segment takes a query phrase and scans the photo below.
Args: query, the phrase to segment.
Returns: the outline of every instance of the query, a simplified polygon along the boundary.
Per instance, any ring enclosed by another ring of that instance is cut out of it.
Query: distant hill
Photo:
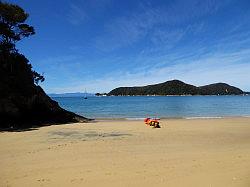
[[[224,83],[215,83],[217,84],[212,84],[204,86],[199,87],[200,91],[200,94],[203,95],[219,95],[217,94],[222,95],[239,95],[244,93],[243,91],[236,87],[234,87]]]
[[[85,97],[88,96],[86,97],[95,96],[95,94],[91,93],[85,93],[77,92],[75,93],[63,93],[57,94],[55,93],[47,94],[51,97]]]
[[[193,85],[187,84],[179,80],[172,80],[170,81],[165,81],[167,82],[157,84],[138,87],[122,87],[116,88],[109,92],[108,95],[120,96],[125,95],[239,95],[244,93],[241,89],[234,87],[224,83],[217,83],[198,87]]]

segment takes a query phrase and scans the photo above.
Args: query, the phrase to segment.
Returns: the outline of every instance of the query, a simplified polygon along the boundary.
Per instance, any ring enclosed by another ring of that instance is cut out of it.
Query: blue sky
[[[218,82],[225,82],[241,88],[246,91],[250,91],[250,0],[154,0],[150,1],[144,0],[139,1],[131,0],[124,1],[120,0],[45,0],[41,1],[9,0],[8,2],[16,3],[25,9],[30,15],[28,23],[34,26],[37,34],[20,42],[16,45],[28,58],[36,71],[44,73],[46,80],[42,85],[46,93],[82,92],[86,89],[90,92],[107,92],[116,87],[152,84],[174,79],[178,79],[198,86]]]

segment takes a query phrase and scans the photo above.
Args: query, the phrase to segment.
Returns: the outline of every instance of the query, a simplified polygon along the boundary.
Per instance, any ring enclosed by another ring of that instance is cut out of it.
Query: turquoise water
[[[52,97],[64,108],[89,118],[96,118],[94,119],[102,118],[143,118],[147,116],[151,117],[168,118],[178,118],[213,117],[245,116],[250,117],[250,96],[165,96],[158,96],[154,97],[148,96],[137,96],[133,97],[126,96],[122,97],[88,97],[88,99],[84,99],[81,97]]]

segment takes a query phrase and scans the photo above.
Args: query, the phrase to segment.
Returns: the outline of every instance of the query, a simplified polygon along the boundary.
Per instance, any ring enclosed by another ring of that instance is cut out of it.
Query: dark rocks
[[[40,126],[52,124],[68,123],[79,122],[86,122],[90,120],[81,116],[65,110],[59,106],[57,102],[52,100],[49,96],[48,97],[41,87],[34,84],[31,67],[27,59],[23,56],[19,54],[10,55],[9,58],[1,59],[0,66],[0,129],[12,129],[29,128],[35,126]]]
[[[17,128],[28,128],[34,126],[41,126],[51,124],[67,123],[78,122],[87,122],[88,119],[63,109],[57,103],[47,96],[39,86],[34,87],[36,93],[28,97],[21,95],[16,95],[10,94],[10,96],[6,98],[0,98],[0,129]]]

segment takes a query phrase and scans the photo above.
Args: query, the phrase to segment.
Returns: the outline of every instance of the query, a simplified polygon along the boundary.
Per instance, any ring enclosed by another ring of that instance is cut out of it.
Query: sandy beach
[[[186,186],[219,187],[228,186],[250,187],[250,118],[226,118],[224,119],[180,119],[162,120],[160,124],[162,128],[154,129],[144,125],[143,121],[97,121],[85,124],[85,123],[50,126],[19,132],[0,132],[0,186]]]

